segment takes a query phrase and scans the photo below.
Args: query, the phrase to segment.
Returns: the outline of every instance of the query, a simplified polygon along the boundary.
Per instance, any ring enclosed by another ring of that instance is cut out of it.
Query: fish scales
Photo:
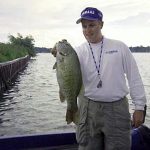
[[[62,40],[61,42],[56,43],[56,44],[52,50],[52,54],[56,56],[56,62],[57,64],[53,66],[56,66],[56,71],[57,79],[59,86],[60,90],[59,92],[61,101],[67,100],[67,104],[66,119],[67,123],[71,123],[72,122],[77,123],[78,113],[77,101],[77,97],[79,94],[81,88],[82,82],[81,72],[80,65],[78,58],[78,57],[75,51],[72,47],[66,40]]]

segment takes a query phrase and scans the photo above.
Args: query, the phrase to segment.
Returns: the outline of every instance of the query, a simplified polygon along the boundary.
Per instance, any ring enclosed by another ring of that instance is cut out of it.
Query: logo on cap
[[[90,14],[95,14],[95,12],[91,10],[85,10],[85,11],[81,13],[81,15]]]

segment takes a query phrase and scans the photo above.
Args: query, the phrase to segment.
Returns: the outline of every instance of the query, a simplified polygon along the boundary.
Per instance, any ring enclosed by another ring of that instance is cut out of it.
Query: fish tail
[[[76,124],[78,123],[78,117],[79,119],[78,110],[72,111],[73,110],[68,110],[67,108],[66,117],[67,124],[70,124],[72,122]]]
[[[73,112],[73,123],[77,125],[79,121],[79,112],[77,110],[74,114]]]
[[[73,115],[72,111],[67,109],[66,116],[67,125],[68,124],[70,124],[73,120]]]

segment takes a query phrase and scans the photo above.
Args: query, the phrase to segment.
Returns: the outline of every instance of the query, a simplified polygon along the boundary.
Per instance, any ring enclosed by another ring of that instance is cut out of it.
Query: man
[[[77,20],[76,24],[81,23],[84,37],[85,35],[86,42],[75,49],[78,55],[81,67],[83,83],[83,87],[80,93],[79,98],[79,108],[80,118],[79,123],[77,127],[77,132],[76,136],[79,144],[79,150],[130,150],[131,146],[131,125],[128,101],[127,100],[126,95],[130,92],[131,97],[135,106],[135,110],[133,114],[132,125],[135,127],[139,127],[142,123],[144,118],[143,113],[144,107],[146,103],[146,99],[143,84],[135,61],[129,49],[123,42],[106,38],[102,35],[101,30],[103,26],[103,13],[96,8],[89,7],[84,9],[81,13],[81,18]],[[129,89],[126,84],[126,76],[128,81]]]

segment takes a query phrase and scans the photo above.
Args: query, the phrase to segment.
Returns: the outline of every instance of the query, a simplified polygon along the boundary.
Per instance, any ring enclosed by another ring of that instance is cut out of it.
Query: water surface
[[[17,79],[15,84],[12,89],[4,93],[4,95],[0,101],[0,136],[5,135],[13,135],[34,134],[39,133],[58,132],[75,131],[75,127],[73,124],[69,125],[66,124],[65,119],[66,107],[66,103],[62,103],[59,101],[58,90],[58,84],[57,84],[55,71],[52,68],[55,62],[55,58],[48,53],[40,53],[34,58],[29,61],[28,66],[21,74]],[[146,119],[146,125],[150,126],[150,101],[149,103],[150,95],[150,68],[149,70],[150,62],[150,53],[134,53],[134,56],[137,62],[143,81],[148,101],[148,107]],[[132,104],[130,99],[130,110],[132,114]]]

